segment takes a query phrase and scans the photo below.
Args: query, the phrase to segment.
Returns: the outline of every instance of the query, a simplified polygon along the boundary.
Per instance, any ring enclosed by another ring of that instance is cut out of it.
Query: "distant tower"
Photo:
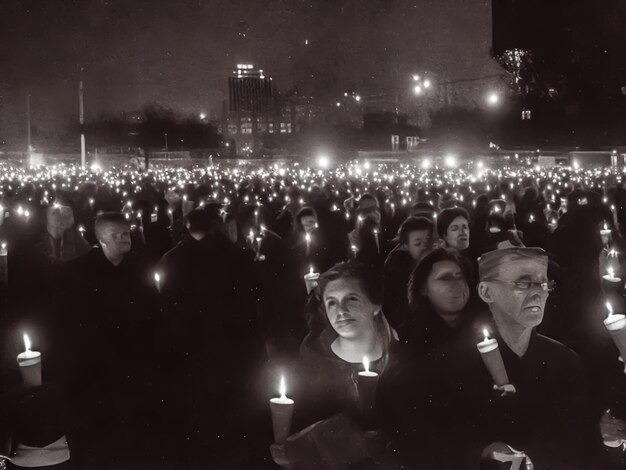
[[[272,78],[265,76],[263,69],[257,69],[251,64],[238,64],[236,69],[228,80],[229,90],[229,117],[228,134],[236,139],[239,149],[245,149],[247,145],[251,149],[258,148],[260,143],[258,137],[262,133],[273,129],[274,100],[275,96]]]

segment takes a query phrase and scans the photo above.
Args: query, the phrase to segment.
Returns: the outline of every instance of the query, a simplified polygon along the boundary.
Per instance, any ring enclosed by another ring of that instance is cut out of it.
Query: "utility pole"
[[[31,149],[31,119],[30,102],[30,98],[31,96],[28,92],[26,95],[26,107],[27,129],[27,155],[31,156],[30,155]]]
[[[168,140],[168,136],[167,132],[164,132],[165,145],[166,155],[166,160],[169,160],[169,155]]]
[[[83,78],[82,76],[83,70],[82,66],[80,70],[79,93],[79,120],[81,131],[80,137],[81,153],[81,168],[85,169],[86,163],[86,145],[84,131],[84,107],[83,84]]]

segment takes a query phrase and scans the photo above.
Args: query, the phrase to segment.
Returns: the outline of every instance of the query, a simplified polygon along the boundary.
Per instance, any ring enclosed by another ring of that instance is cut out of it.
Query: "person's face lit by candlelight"
[[[417,260],[421,259],[425,253],[432,249],[433,244],[432,237],[432,230],[420,230],[416,231],[408,232],[406,243],[405,245],[412,259]]]
[[[131,249],[131,238],[129,225],[122,222],[106,221],[96,225],[96,236],[106,257],[115,264],[120,262],[123,258]]]
[[[469,300],[469,288],[463,272],[460,266],[456,263],[450,260],[444,260],[433,264],[431,271],[422,289],[422,293],[430,302],[434,309],[447,325],[452,326],[458,324],[459,316]]]
[[[493,275],[479,284],[479,295],[489,306],[495,318],[506,324],[512,324],[528,328],[535,327],[542,323],[546,301],[552,286],[547,277],[547,263],[540,258],[536,259],[528,257],[519,259],[510,260],[499,265]]]
[[[351,278],[341,278],[328,282],[323,291],[323,300],[326,314],[331,325],[339,336],[346,339],[357,339],[362,336],[372,335],[375,330],[375,316],[380,315],[381,307],[370,300],[359,281]]]
[[[469,224],[467,218],[460,216],[452,220],[452,221],[448,227],[445,235],[444,240],[448,246],[459,251],[466,250],[469,246]]]
[[[301,216],[300,222],[303,228],[306,233],[310,233],[314,231],[317,226],[317,220],[315,216],[313,215],[306,215],[302,217]]]

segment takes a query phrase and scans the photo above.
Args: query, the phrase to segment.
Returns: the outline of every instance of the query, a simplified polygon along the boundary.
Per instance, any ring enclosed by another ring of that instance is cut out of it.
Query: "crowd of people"
[[[621,169],[517,166],[420,169],[412,165],[354,163],[327,170],[291,164],[251,164],[191,169],[164,167],[141,172],[128,168],[88,171],[69,166],[30,168],[0,166],[0,302],[0,451],[9,466],[63,469],[183,468],[258,469],[284,467],[294,469],[624,469],[626,464],[626,373],[616,341],[603,322],[609,313],[625,313],[626,184]],[[277,395],[281,377],[294,404],[288,439],[275,443],[269,399]],[[26,383],[16,356],[24,350],[23,335],[30,339],[25,349],[41,352],[42,384]],[[373,397],[368,403],[360,381],[363,370],[376,377]],[[496,343],[499,360],[496,372],[480,346]]]

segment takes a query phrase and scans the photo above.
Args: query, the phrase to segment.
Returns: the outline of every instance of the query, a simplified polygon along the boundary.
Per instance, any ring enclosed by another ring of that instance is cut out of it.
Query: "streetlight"
[[[498,93],[496,92],[490,92],[487,96],[487,102],[489,106],[496,106],[498,105],[500,101],[500,97]]]
[[[423,91],[423,89],[421,85],[416,85],[413,90],[416,95],[421,95]]]
[[[327,155],[323,154],[319,156],[318,155],[317,162],[320,167],[325,169],[329,168],[330,164],[330,159]]]
[[[444,161],[445,165],[450,168],[453,168],[457,166],[457,159],[453,154],[449,154],[445,157]]]
[[[169,157],[168,140],[168,136],[167,132],[164,132],[165,146],[166,154],[166,158],[168,161]]]
[[[356,101],[359,102],[361,101],[361,97],[360,95],[356,95],[355,98]]]
[[[205,114],[207,113],[201,112],[199,116],[201,120],[202,120],[206,119],[207,115]]]
[[[430,88],[431,86],[431,81],[429,79],[425,79],[423,83],[424,88]]]

